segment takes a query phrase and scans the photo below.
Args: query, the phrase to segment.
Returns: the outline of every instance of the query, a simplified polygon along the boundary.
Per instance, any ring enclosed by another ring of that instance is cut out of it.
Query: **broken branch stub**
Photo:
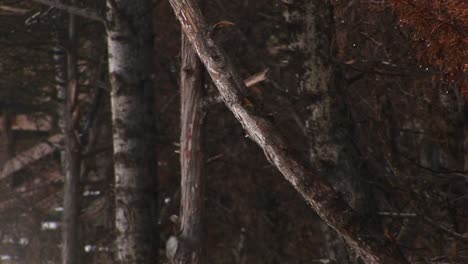
[[[396,247],[388,245],[382,235],[370,229],[365,224],[364,218],[357,214],[332,187],[321,177],[312,173],[311,169],[303,162],[295,156],[283,137],[265,116],[261,109],[249,96],[249,91],[223,51],[219,48],[210,35],[210,27],[206,24],[199,8],[192,0],[169,0],[181,25],[184,32],[209,73],[229,109],[230,109],[246,131],[251,139],[261,147],[269,161],[273,164],[304,198],[325,222],[337,231],[346,241],[349,246],[368,263],[390,264],[397,263],[407,263]]]

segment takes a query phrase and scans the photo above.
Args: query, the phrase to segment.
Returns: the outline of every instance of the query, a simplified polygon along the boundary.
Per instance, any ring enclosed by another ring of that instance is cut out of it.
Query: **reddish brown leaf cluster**
[[[389,3],[399,16],[399,23],[410,30],[411,34],[410,36],[417,51],[417,58],[423,63],[427,63],[440,71],[442,79],[460,86],[465,95],[468,95],[468,82],[467,78],[468,68],[468,1],[464,0],[390,0]]]

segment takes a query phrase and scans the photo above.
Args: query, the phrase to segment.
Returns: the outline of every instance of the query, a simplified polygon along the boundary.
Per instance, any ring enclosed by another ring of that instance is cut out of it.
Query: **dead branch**
[[[0,11],[3,11],[7,13],[7,14],[14,15],[23,15],[27,14],[30,10],[28,9],[20,8],[4,5],[0,5]]]
[[[451,228],[444,225],[435,221],[428,217],[419,215],[414,213],[402,213],[382,212],[377,213],[382,216],[394,217],[403,218],[420,218],[425,222],[431,226],[442,231],[446,233],[452,237],[461,241],[468,243],[468,239],[461,234],[458,233],[452,230]]]
[[[246,87],[252,87],[257,84],[267,79],[267,75],[269,71],[269,69],[266,69],[262,71],[253,75],[246,79],[244,81]]]
[[[261,82],[265,81],[269,77],[267,77],[269,70],[268,68],[251,76],[244,80],[244,82],[247,88],[250,88],[255,86]],[[216,96],[206,97],[203,102],[203,107],[206,108],[223,102],[222,96],[220,95],[214,95]]]
[[[314,173],[307,164],[295,156],[283,137],[265,116],[261,109],[251,96],[239,74],[231,64],[226,54],[217,45],[210,34],[210,27],[206,24],[199,8],[192,0],[169,0],[172,6],[184,32],[193,46],[221,94],[225,103],[242,125],[251,139],[257,143],[263,150],[267,158],[283,175],[304,198],[325,222],[337,231],[347,242],[350,247],[368,263],[390,264],[395,263],[408,263],[395,247],[387,245],[383,236],[372,230],[363,223],[367,222],[354,211],[323,177]]]
[[[62,136],[57,134],[52,136],[45,142],[40,143],[33,147],[19,154],[15,157],[7,161],[4,166],[1,172],[0,176],[0,180],[5,178],[14,173],[26,167],[32,163],[52,153],[56,150],[62,139]]]
[[[178,248],[173,260],[173,264],[195,264],[204,263],[203,259],[204,243],[204,207],[205,187],[203,137],[203,119],[205,114],[202,108],[203,92],[203,65],[194,51],[186,36],[182,34],[182,43],[181,52],[182,56],[180,90],[181,88],[181,135],[180,140],[181,184],[181,215],[179,243]],[[182,243],[183,240],[188,243]]]
[[[85,18],[101,22],[104,22],[104,19],[99,13],[92,9],[88,8],[83,8],[76,6],[65,4],[58,0],[31,0],[31,1],[39,3],[45,5],[57,8],[58,9],[63,10],[71,14],[79,16]]]

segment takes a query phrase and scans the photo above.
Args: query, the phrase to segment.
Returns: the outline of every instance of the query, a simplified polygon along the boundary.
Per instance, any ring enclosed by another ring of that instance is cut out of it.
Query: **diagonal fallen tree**
[[[56,134],[48,138],[46,142],[42,142],[20,153],[14,157],[9,160],[5,162],[3,168],[0,168],[0,180],[5,179],[12,174],[25,168],[29,165],[44,157],[51,154],[59,147],[60,143],[63,139],[62,135]]]
[[[313,208],[321,218],[339,234],[343,237],[351,249],[368,263],[378,264],[408,263],[396,246],[386,239],[376,231],[370,229],[364,218],[354,211],[341,196],[325,179],[323,175],[316,174],[307,163],[296,157],[284,138],[266,117],[259,104],[255,102],[254,95],[247,89],[238,72],[234,69],[225,53],[212,39],[213,28],[207,25],[199,8],[193,0],[169,0],[185,34],[191,43],[210,75],[218,89],[225,103],[245,129],[251,139],[257,143],[263,150],[267,158],[283,175]]]

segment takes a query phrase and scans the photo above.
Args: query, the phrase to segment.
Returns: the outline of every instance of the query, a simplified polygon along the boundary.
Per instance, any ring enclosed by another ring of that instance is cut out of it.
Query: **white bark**
[[[125,0],[107,0],[108,10],[107,16],[109,68],[112,88],[111,96],[113,131],[115,182],[115,211],[116,239],[116,263],[154,263],[154,239],[158,236],[154,232],[156,218],[154,212],[155,195],[156,191],[155,184],[156,179],[153,167],[155,162],[152,122],[152,82],[151,78],[152,70],[152,23],[151,19],[152,9],[152,0],[137,1]]]

